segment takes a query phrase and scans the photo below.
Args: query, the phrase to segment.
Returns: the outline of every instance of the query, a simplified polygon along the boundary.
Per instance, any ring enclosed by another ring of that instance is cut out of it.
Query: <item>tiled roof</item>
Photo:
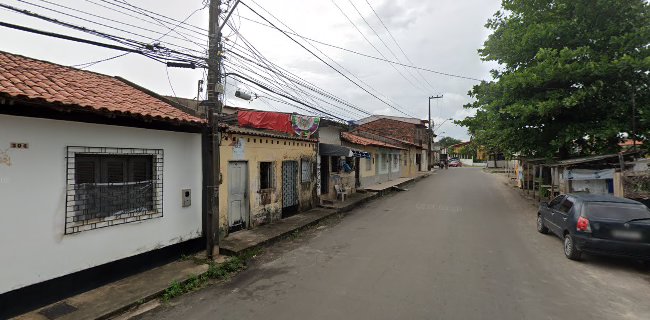
[[[306,138],[295,135],[290,135],[286,133],[282,132],[260,129],[242,127],[231,125],[222,124],[220,127],[224,132],[257,136],[275,138],[281,139],[296,140],[312,142],[317,142],[317,139]]]
[[[342,132],[340,137],[344,140],[355,144],[367,146],[374,146],[390,148],[397,149],[403,149],[403,148],[392,145],[388,143],[359,136],[352,134],[348,132]]]
[[[0,94],[4,94],[18,98],[25,98],[50,102],[72,107],[78,107],[91,110],[116,113],[183,122],[203,123],[205,120],[182,111],[174,107],[171,102],[146,91],[117,78],[93,72],[81,70],[31,58],[0,51]]]
[[[356,123],[360,125],[361,125],[374,121],[381,119],[387,119],[404,122],[416,125],[423,125],[424,123],[428,123],[428,120],[424,120],[415,118],[407,117],[403,117],[383,115],[373,115],[362,119],[357,120]]]

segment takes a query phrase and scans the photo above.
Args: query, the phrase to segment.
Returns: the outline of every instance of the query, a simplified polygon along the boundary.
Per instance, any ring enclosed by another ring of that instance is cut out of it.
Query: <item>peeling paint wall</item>
[[[224,235],[227,234],[228,226],[229,195],[228,188],[229,183],[228,168],[230,161],[242,161],[247,163],[248,174],[247,189],[248,187],[249,229],[265,224],[280,220],[282,209],[282,161],[297,161],[298,167],[297,185],[300,211],[308,210],[316,205],[315,189],[316,185],[316,142],[291,140],[287,139],[264,137],[241,134],[223,134],[220,149],[221,153],[220,164],[222,175],[222,180],[219,190],[220,204],[219,202],[220,228]],[[272,162],[272,188],[260,189],[260,162]],[[309,181],[302,182],[302,160],[308,160],[310,177]]]

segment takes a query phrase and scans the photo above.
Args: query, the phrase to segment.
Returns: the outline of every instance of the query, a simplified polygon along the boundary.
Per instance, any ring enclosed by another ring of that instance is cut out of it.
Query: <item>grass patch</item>
[[[196,257],[186,258],[183,260],[192,260],[198,264],[208,264],[208,270],[204,273],[200,275],[191,277],[185,281],[181,282],[175,281],[166,289],[162,296],[163,302],[167,302],[172,299],[205,286],[211,280],[223,280],[236,273],[243,270],[247,267],[249,261],[264,251],[260,248],[256,248],[247,251],[237,256],[229,258],[225,262],[220,264]]]

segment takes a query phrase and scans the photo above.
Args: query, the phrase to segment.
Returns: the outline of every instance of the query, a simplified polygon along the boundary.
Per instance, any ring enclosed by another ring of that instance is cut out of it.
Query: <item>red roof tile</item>
[[[106,110],[111,112],[128,114],[184,122],[205,123],[204,119],[196,117],[178,109],[168,102],[122,81],[117,78],[93,72],[77,69],[0,51],[0,92],[10,96],[34,99],[41,99],[52,103],[56,103],[98,111]]]
[[[405,149],[400,147],[389,144],[384,142],[371,139],[355,135],[348,132],[341,132],[341,136],[344,140],[355,144],[367,146],[376,146],[389,148],[400,149]]]

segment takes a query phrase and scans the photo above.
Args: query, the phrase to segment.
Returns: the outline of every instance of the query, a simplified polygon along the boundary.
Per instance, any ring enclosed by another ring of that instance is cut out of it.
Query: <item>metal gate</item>
[[[298,192],[297,188],[298,170],[298,161],[283,161],[282,166],[282,218],[288,217],[294,214],[298,211]]]

